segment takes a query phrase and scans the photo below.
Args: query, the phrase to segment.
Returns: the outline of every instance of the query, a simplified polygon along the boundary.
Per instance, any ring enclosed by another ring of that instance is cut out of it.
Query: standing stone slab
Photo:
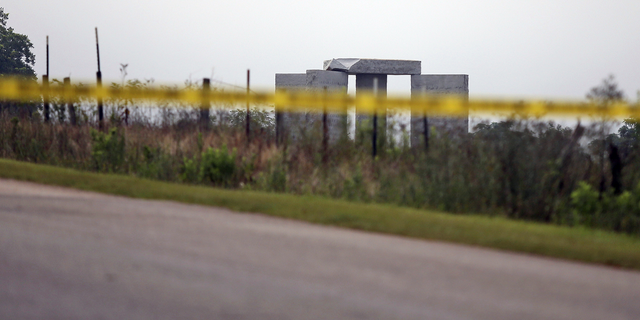
[[[299,122],[299,116],[293,113],[284,112],[276,107],[276,112],[275,116],[276,126],[276,141],[279,143],[294,137],[298,135],[297,130],[292,130],[292,126],[298,122]],[[307,89],[306,80],[307,76],[306,73],[299,73],[295,74],[275,74],[275,87],[276,91],[282,90],[291,91],[303,91]]]
[[[373,81],[376,77],[378,80],[377,94],[382,97],[386,97],[387,91],[387,75],[419,75],[421,72],[421,61],[409,60],[367,59],[344,58],[325,60],[323,66],[325,70],[341,71],[356,76],[356,97],[365,92],[371,92],[373,89]],[[373,125],[371,115],[361,113],[356,108],[356,131],[359,132],[370,129],[369,126]],[[386,127],[387,121],[386,117],[378,116],[378,128],[379,132],[386,131]]]
[[[387,96],[387,74],[356,74],[356,99],[360,94],[367,93],[371,93],[374,88],[374,79],[378,79],[377,96],[384,98]],[[363,113],[356,109],[356,126],[358,127],[362,125],[363,123],[372,121],[372,115]],[[383,128],[386,122],[380,116],[379,119],[384,121],[379,121]]]
[[[307,87],[313,89],[318,88],[322,89],[326,87],[330,90],[340,90],[347,89],[348,83],[348,75],[344,72],[321,70],[306,70],[306,83]]]
[[[377,93],[379,96],[386,97],[387,93],[387,74],[357,74],[356,77],[356,96],[360,93],[367,92],[371,93],[374,88],[374,79],[378,79]]]
[[[338,91],[346,93],[348,85],[348,74],[340,72],[321,70],[309,70],[303,74],[276,74],[276,90],[301,91],[306,91],[313,90],[322,91],[326,88],[328,93]],[[315,112],[284,112],[276,110],[276,128],[278,141],[285,139],[294,141],[303,138],[313,138],[314,134],[321,138],[322,130],[322,114]],[[328,118],[329,132],[329,138],[331,142],[336,141],[347,132],[346,123],[346,111],[345,114],[330,114]]]
[[[278,73],[275,77],[276,90],[281,89],[289,90],[304,89],[306,88],[306,73]]]
[[[411,75],[411,95],[414,97],[425,94],[459,95],[467,99],[469,95],[468,75]],[[426,130],[432,126],[441,131],[455,131],[468,132],[469,119],[468,116],[459,118],[449,117],[427,117],[428,126]],[[425,115],[422,111],[412,110],[411,119],[411,143],[413,147],[424,145],[425,121]]]
[[[327,93],[347,93],[348,85],[348,75],[344,72],[320,70],[307,70],[306,75],[306,82],[307,90],[320,91],[327,90]],[[348,132],[347,113],[346,106],[342,113],[329,113],[327,116],[328,134],[330,143],[334,143],[342,137],[346,137]],[[322,114],[317,114],[318,121],[322,121]]]
[[[338,59],[333,59],[324,61],[323,69],[329,70],[345,72],[352,75],[365,74],[407,75],[419,75],[421,72],[421,61],[409,60],[367,59],[343,58]]]

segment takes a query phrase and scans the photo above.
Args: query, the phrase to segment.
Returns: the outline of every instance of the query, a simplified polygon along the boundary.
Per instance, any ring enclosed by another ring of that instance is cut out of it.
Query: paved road
[[[313,225],[252,214],[240,214],[221,209],[159,201],[143,201],[0,179],[0,319],[640,319],[640,273],[610,268],[436,242],[421,241]]]

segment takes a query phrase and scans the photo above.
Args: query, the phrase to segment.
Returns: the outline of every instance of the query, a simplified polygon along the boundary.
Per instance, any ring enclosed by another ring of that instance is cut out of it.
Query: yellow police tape
[[[0,78],[0,100],[29,101],[47,99],[65,101],[77,101],[83,99],[102,99],[106,101],[123,101],[146,100],[157,102],[180,102],[187,106],[203,106],[215,103],[219,107],[235,108],[238,104],[265,105],[274,106],[279,110],[290,112],[319,112],[344,113],[350,106],[355,106],[358,113],[383,114],[390,110],[409,111],[414,114],[423,114],[449,116],[468,116],[469,112],[495,114],[514,114],[526,116],[586,116],[620,118],[627,117],[640,118],[640,105],[623,102],[610,103],[606,105],[584,102],[565,102],[536,100],[524,101],[489,100],[469,100],[455,96],[445,96],[425,95],[409,98],[387,97],[377,97],[372,94],[360,94],[354,97],[343,92],[303,91],[285,91],[250,93],[236,91],[183,89],[160,87],[125,88],[117,87],[102,87],[82,85],[59,85],[43,86],[34,81],[26,81],[13,78]]]

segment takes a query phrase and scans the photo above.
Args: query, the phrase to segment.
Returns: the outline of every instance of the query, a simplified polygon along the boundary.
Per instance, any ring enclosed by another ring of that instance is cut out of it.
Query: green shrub
[[[196,157],[192,159],[184,157],[180,170],[180,181],[190,183],[195,183],[199,182],[199,164]]]
[[[104,133],[91,128],[90,132],[92,140],[92,147],[91,156],[95,169],[100,172],[117,172],[121,171],[124,162],[125,154],[125,139],[123,135],[119,134],[117,128],[111,128],[108,133]]]
[[[202,154],[202,158],[199,176],[199,180],[203,182],[211,183],[218,186],[229,186],[234,184],[233,178],[236,170],[235,160],[236,156],[236,149],[234,149],[230,155],[225,144],[221,148],[217,149],[209,148]]]
[[[244,181],[249,182],[253,181],[253,176],[256,170],[255,163],[255,161],[257,157],[258,156],[254,154],[250,159],[243,157],[241,166],[240,175]]]
[[[362,172],[361,166],[359,164],[356,168],[355,172],[352,176],[345,179],[343,189],[343,195],[346,199],[351,200],[355,200],[364,201],[368,200],[366,190],[366,186]]]
[[[617,196],[609,192],[604,193],[601,195],[588,184],[584,182],[580,182],[576,190],[571,193],[571,202],[576,220],[585,226],[601,228],[621,232],[640,234],[640,183],[632,192],[626,191]]]
[[[276,165],[270,173],[268,183],[268,190],[275,192],[285,192],[287,184],[286,171],[284,165]]]
[[[141,177],[153,179],[157,179],[170,181],[175,179],[176,170],[174,168],[173,157],[163,151],[161,147],[151,147],[144,145],[142,151],[143,151],[144,161],[138,166],[137,175]]]
[[[584,224],[591,226],[593,223],[594,217],[603,211],[603,201],[599,201],[599,193],[591,187],[588,183],[582,181],[578,183],[578,187],[571,194],[571,203],[574,209],[574,216],[575,214],[578,222]]]

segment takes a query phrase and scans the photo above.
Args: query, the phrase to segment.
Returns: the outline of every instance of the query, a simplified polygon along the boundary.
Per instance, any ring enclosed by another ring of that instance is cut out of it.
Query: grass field
[[[169,200],[193,204],[223,207],[236,211],[257,213],[321,224],[424,239],[445,241],[560,258],[640,270],[640,238],[626,235],[583,228],[572,228],[476,215],[459,215],[376,204],[364,204],[311,196],[298,196],[272,193],[228,190],[155,181],[120,175],[99,174],[43,165],[0,159],[0,178],[14,179],[136,198]]]

